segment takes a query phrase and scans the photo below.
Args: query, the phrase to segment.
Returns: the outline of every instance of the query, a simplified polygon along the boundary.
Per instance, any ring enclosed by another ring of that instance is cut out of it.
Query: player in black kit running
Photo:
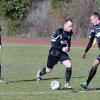
[[[65,73],[65,81],[66,79],[65,87],[67,88],[71,88],[70,84],[69,83],[71,77],[72,71],[72,67],[71,60],[68,54],[66,53],[70,51],[71,41],[71,37],[73,33],[73,21],[70,19],[66,19],[68,20],[65,20],[63,27],[64,28],[57,29],[53,34],[51,40],[51,48],[50,48],[47,62],[47,66],[46,67],[41,69],[42,70],[39,70],[36,77],[39,82],[41,80],[41,76],[51,72],[54,66],[55,65],[56,65],[59,60],[65,67],[66,68]]]
[[[93,43],[94,39],[95,38],[96,38],[99,50],[100,48],[100,14],[98,12],[94,12],[90,17],[90,20],[93,25],[92,29],[91,27],[90,36],[90,40],[84,52],[82,57],[85,58],[86,58],[87,53],[88,51],[91,47]],[[98,56],[94,61],[92,65],[92,67],[89,74],[87,81],[81,84],[81,86],[82,88],[87,89],[89,84],[95,75],[97,71],[98,66],[100,63],[100,51]]]

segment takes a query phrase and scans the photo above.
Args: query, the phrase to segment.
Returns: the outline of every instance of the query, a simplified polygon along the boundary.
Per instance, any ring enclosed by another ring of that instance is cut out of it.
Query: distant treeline
[[[99,6],[100,2],[99,0],[2,0],[2,1],[0,0],[0,19],[1,19],[0,23],[4,31],[3,32],[4,34],[9,35],[19,35],[31,37],[48,37],[56,28],[61,27],[63,23],[66,18],[72,18],[75,24],[74,32],[74,36],[83,37],[87,37],[89,28],[89,18],[90,14],[94,11],[100,11],[100,10]]]

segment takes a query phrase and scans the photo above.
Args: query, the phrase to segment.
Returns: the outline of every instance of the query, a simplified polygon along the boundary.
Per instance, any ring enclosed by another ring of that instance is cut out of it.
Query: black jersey
[[[51,45],[52,45],[50,50],[50,54],[55,55],[55,56],[60,54],[63,53],[65,52],[62,52],[62,48],[68,46],[70,49],[71,41],[71,37],[73,33],[71,30],[71,32],[67,32],[62,29],[64,28],[59,28],[61,29],[57,29],[52,35],[51,40]]]
[[[90,39],[90,40],[87,47],[85,51],[87,52],[89,50],[93,43],[94,38],[96,38],[99,50],[100,48],[100,22],[99,24],[92,27],[89,35]]]

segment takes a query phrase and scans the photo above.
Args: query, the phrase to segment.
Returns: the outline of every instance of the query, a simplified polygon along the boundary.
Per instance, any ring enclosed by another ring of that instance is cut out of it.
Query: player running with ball
[[[66,53],[70,51],[71,41],[71,37],[73,33],[73,21],[70,19],[66,19],[68,20],[65,20],[63,27],[64,28],[57,29],[53,34],[51,40],[51,45],[52,45],[49,51],[48,59],[47,62],[47,66],[38,71],[37,76],[38,77],[36,77],[38,81],[40,81],[42,76],[46,74],[51,72],[54,66],[55,65],[56,65],[59,60],[65,67],[65,87],[67,88],[71,88],[70,84],[69,83],[71,77],[72,71],[72,67],[71,60],[68,54]]]

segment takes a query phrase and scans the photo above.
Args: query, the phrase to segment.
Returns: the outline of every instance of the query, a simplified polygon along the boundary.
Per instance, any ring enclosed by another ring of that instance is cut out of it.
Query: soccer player
[[[98,45],[99,51],[100,49],[100,14],[98,12],[94,12],[90,17],[91,24],[93,24],[93,25],[90,32],[90,37],[89,42],[82,56],[84,60],[86,57],[87,53],[92,46],[94,40],[96,37],[96,40]],[[97,71],[98,66],[100,63],[100,51],[98,56],[94,61],[92,65],[92,67],[90,71],[89,75],[86,81],[83,83],[81,85],[82,88],[87,89],[88,87],[88,86],[95,75]]]
[[[66,79],[65,87],[67,88],[71,88],[70,84],[69,83],[71,77],[72,71],[72,67],[71,60],[68,54],[66,53],[70,51],[71,41],[71,37],[73,33],[73,21],[70,19],[66,19],[68,20],[65,20],[63,27],[64,28],[60,28],[55,31],[52,35],[51,40],[51,45],[52,45],[49,51],[48,59],[47,62],[47,66],[38,71],[37,76],[38,77],[36,77],[38,81],[40,81],[42,76],[43,75],[44,75],[51,72],[54,66],[55,65],[56,65],[59,60],[61,63],[62,64],[65,66],[65,81]]]
[[[1,78],[1,57],[0,60],[0,84],[5,83],[7,82]],[[2,46],[1,37],[1,30],[2,32],[1,27],[0,25],[0,50],[2,50]]]

